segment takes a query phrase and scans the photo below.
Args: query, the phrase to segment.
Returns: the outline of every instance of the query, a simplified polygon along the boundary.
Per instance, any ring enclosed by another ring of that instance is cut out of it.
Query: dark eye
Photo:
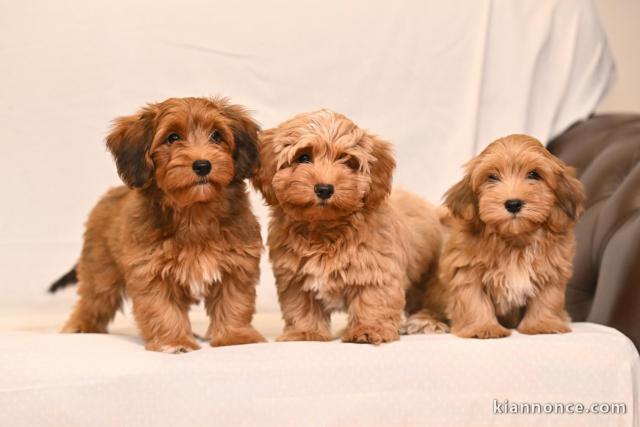
[[[222,141],[222,137],[221,133],[217,130],[215,130],[211,133],[210,138],[212,142],[218,143]]]
[[[307,154],[303,154],[299,156],[298,156],[297,160],[296,158],[297,163],[311,163],[312,160],[311,155]]]
[[[527,178],[529,179],[536,180],[540,180],[541,178],[537,171],[536,170],[532,170],[527,174]]]
[[[170,145],[177,141],[181,140],[181,136],[176,133],[171,133],[166,139],[166,143]]]
[[[360,166],[359,162],[354,158],[348,155],[340,155],[339,160],[343,162],[350,168],[354,170],[359,170]]]
[[[496,182],[500,180],[498,176],[499,175],[494,174],[490,174],[487,179],[490,182]]]

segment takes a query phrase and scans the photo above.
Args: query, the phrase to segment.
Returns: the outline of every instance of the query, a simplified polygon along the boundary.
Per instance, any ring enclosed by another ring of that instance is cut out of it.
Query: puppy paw
[[[398,330],[389,327],[385,328],[379,326],[361,325],[356,325],[347,329],[341,338],[343,342],[378,344],[399,340],[399,334]]]
[[[505,328],[498,324],[493,325],[481,325],[479,326],[475,325],[466,327],[459,330],[453,330],[453,333],[457,336],[463,338],[477,338],[482,339],[497,338],[501,338],[510,336],[511,332],[510,330]]]
[[[533,322],[529,322],[523,321],[517,328],[518,332],[529,335],[538,334],[546,334],[567,333],[571,331],[569,324],[559,319],[548,320]]]
[[[223,334],[214,334],[210,342],[211,345],[215,347],[256,343],[261,343],[266,342],[266,339],[257,331],[252,327],[248,327],[246,328],[229,331]]]
[[[449,326],[446,324],[430,316],[424,316],[419,314],[412,316],[400,326],[400,334],[416,334],[423,333],[427,334],[434,333],[438,334],[449,332]]]
[[[287,329],[275,340],[280,342],[293,341],[329,341],[333,338],[330,335],[319,331],[309,331],[294,329]]]
[[[63,333],[108,333],[106,325],[102,327],[91,324],[85,323],[68,322],[62,329],[60,332]]]
[[[200,349],[200,347],[195,341],[191,340],[182,340],[178,342],[167,343],[151,342],[147,344],[145,348],[150,351],[160,352],[170,354],[179,354],[191,352],[191,351]]]

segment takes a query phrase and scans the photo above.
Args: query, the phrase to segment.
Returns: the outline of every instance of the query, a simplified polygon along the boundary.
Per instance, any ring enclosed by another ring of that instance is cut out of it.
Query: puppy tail
[[[77,273],[77,265],[74,265],[72,269],[65,274],[52,284],[48,289],[48,293],[54,293],[61,289],[78,282]]]

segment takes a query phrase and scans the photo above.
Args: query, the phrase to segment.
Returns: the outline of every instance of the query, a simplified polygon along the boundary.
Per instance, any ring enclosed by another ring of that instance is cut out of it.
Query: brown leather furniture
[[[567,308],[574,321],[587,321],[610,326],[624,332],[640,350],[640,115],[630,114],[596,115],[573,126],[547,145],[550,151],[577,169],[578,176],[585,186],[587,194],[586,209],[577,226],[577,252],[574,262],[574,274],[567,290]]]

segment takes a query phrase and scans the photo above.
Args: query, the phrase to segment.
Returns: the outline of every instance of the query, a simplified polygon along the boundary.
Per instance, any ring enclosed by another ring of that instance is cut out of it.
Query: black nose
[[[325,184],[316,184],[314,188],[314,190],[317,196],[321,199],[325,200],[331,197],[334,192],[334,188],[333,185]]]
[[[200,176],[205,176],[210,173],[210,172],[212,168],[211,163],[207,160],[197,160],[193,162],[192,167],[195,173]]]
[[[521,210],[524,203],[519,199],[510,199],[505,202],[505,206],[506,210],[513,214],[517,213]]]

